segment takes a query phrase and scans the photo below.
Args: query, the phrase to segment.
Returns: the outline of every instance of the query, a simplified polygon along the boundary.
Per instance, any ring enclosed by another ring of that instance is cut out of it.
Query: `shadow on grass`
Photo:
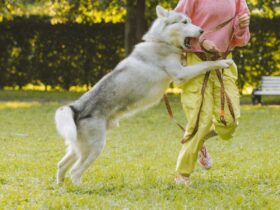
[[[172,179],[164,183],[163,182],[157,183],[145,183],[145,181],[142,183],[133,183],[129,184],[119,183],[115,183],[111,181],[107,182],[98,182],[94,184],[90,183],[85,183],[79,186],[75,186],[70,183],[70,181],[64,184],[59,186],[58,188],[63,189],[68,193],[72,194],[81,195],[90,195],[107,196],[126,193],[129,192],[141,191],[150,193],[154,191],[158,191],[164,193],[162,194],[173,192],[182,191],[188,193],[196,192],[197,190],[201,192],[202,191],[205,193],[209,192],[214,193],[224,193],[229,192],[230,194],[231,189],[240,189],[246,180],[232,179],[231,181],[229,178],[225,179],[221,179],[220,177],[212,178],[203,178],[195,178],[189,186],[180,185],[176,185]]]

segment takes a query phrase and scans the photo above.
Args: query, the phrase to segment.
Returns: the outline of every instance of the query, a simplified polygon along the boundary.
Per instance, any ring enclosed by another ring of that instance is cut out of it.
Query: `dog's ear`
[[[165,9],[159,5],[157,5],[156,10],[157,16],[160,18],[169,16],[168,15],[168,10]]]

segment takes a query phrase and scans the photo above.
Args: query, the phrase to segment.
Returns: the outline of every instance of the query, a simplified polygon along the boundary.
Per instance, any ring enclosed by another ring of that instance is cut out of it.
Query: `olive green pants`
[[[205,137],[213,126],[216,132],[221,139],[227,140],[231,138],[238,124],[237,119],[239,118],[240,114],[239,94],[236,82],[238,74],[236,65],[235,64],[224,70],[223,77],[225,91],[230,97],[233,107],[236,120],[235,122],[230,113],[227,103],[225,101],[225,119],[227,123],[226,126],[220,122],[221,98],[220,88],[221,86],[215,71],[211,71],[204,96],[204,100],[200,116],[198,131],[192,138],[183,145],[179,154],[176,167],[176,171],[182,175],[189,176],[194,170],[197,160],[198,152],[203,144]],[[192,133],[195,126],[198,115],[199,109],[202,99],[201,90],[204,78],[205,75],[200,75],[182,86],[181,102],[188,121],[185,135]],[[195,54],[189,53],[187,56],[187,64],[191,65],[202,62]],[[227,58],[231,58],[230,54]]]

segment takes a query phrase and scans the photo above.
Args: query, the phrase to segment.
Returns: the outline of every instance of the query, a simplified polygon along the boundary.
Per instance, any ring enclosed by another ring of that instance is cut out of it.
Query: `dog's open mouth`
[[[191,38],[190,37],[186,37],[184,40],[184,44],[186,48],[190,49],[192,45],[191,44]]]

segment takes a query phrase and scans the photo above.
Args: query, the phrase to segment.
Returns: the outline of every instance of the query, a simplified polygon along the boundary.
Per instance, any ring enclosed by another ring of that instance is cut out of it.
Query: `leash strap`
[[[227,20],[213,28],[205,32],[203,35],[210,33],[216,32],[224,27],[232,21],[235,17],[235,16]]]
[[[173,115],[172,109],[170,105],[169,100],[166,94],[165,93],[163,97],[165,104],[166,108],[170,118],[184,133],[185,131],[185,129],[181,124],[177,122]]]
[[[235,122],[236,122],[236,118],[233,107],[232,102],[228,94],[227,93],[226,91],[225,94],[227,102],[228,107],[231,115],[234,121]]]
[[[226,127],[227,123],[225,119],[225,114],[224,110],[225,104],[225,89],[223,80],[222,75],[222,74],[218,68],[216,71],[216,74],[221,86],[220,91],[221,99],[221,103],[220,118],[221,123],[225,125]]]

